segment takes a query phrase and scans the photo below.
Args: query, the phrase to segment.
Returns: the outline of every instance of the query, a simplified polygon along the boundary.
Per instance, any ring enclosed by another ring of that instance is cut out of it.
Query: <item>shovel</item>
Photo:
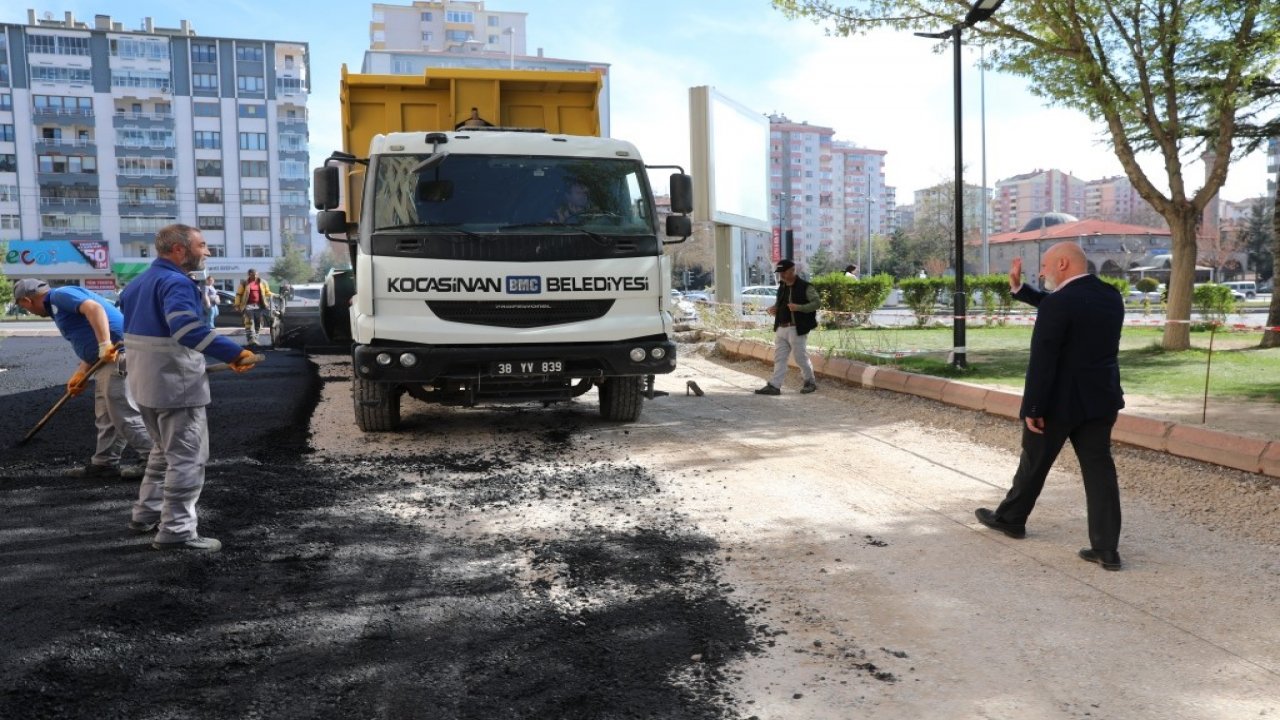
[[[71,392],[67,391],[22,439],[18,441],[17,445],[20,446],[28,442],[51,418],[65,403],[73,397]],[[86,371],[85,378],[86,381],[93,376],[104,363],[104,359],[100,358]]]

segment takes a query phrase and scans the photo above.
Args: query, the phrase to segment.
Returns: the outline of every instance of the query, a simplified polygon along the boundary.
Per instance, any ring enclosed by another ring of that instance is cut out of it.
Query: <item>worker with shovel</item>
[[[211,402],[205,355],[227,363],[229,370],[247,372],[261,357],[218,334],[205,323],[200,290],[188,273],[203,270],[210,251],[198,228],[174,223],[159,229],[155,241],[157,259],[122,292],[121,303],[125,318],[124,342],[131,362],[128,384],[155,444],[133,508],[130,530],[141,535],[157,530],[152,547],[159,550],[219,551],[221,542],[198,534],[196,505],[204,484],[209,445],[206,406]],[[152,468],[161,468],[162,476],[153,475]]]
[[[27,278],[18,281],[13,288],[15,301],[20,307],[40,317],[51,317],[62,336],[70,343],[81,362],[67,383],[66,398],[80,395],[87,386],[91,370],[94,383],[94,403],[97,438],[95,453],[86,466],[73,468],[65,474],[70,477],[108,479],[121,477],[132,479],[143,476],[143,468],[139,466],[120,467],[119,462],[127,444],[145,461],[152,448],[152,443],[138,409],[131,396],[126,382],[124,354],[117,351],[123,336],[123,317],[120,311],[105,298],[78,286],[52,288],[41,279]]]

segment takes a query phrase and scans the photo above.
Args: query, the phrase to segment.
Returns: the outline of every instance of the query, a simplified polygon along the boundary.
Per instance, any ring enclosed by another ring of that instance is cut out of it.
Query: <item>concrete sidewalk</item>
[[[1113,431],[1115,441],[1174,455],[1280,479],[1280,439],[1264,439],[1207,427],[1187,425],[1143,416],[1122,411]],[[1021,403],[1020,393],[904,371],[811,352],[810,356],[816,375],[863,387],[911,394],[964,408],[1017,419]],[[772,366],[774,351],[773,345],[748,339],[722,337],[717,340],[717,350],[729,356],[755,358]]]

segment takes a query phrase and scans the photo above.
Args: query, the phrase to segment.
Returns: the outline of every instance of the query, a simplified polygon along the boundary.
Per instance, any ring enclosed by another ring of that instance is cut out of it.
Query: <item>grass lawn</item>
[[[1129,394],[1176,398],[1199,397],[1204,393],[1211,335],[1213,344],[1209,381],[1210,396],[1219,399],[1239,398],[1280,404],[1280,348],[1258,349],[1261,332],[1226,332],[1192,331],[1192,350],[1170,352],[1159,348],[1163,330],[1153,327],[1124,327],[1119,358],[1123,386]],[[952,347],[953,333],[952,327],[900,328],[819,329],[812,332],[808,345],[811,351],[824,351],[875,364],[893,365],[909,371],[1020,390],[1024,379],[1031,332],[1030,325],[992,326],[972,325],[966,328],[967,370],[958,370],[947,364],[947,354]],[[772,343],[772,332],[753,329],[747,335]]]

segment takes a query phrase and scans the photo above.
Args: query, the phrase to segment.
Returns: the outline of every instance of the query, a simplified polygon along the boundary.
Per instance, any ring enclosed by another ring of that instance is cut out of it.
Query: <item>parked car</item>
[[[1257,289],[1258,293],[1269,294],[1274,292],[1274,277],[1258,284]]]
[[[1221,283],[1226,287],[1230,288],[1234,294],[1238,293],[1244,295],[1243,299],[1253,299],[1256,297],[1258,290],[1256,283],[1252,281],[1233,281]]]
[[[322,344],[325,340],[320,324],[321,297],[324,290],[324,283],[293,285],[285,294],[283,305],[277,325],[273,330],[273,342],[276,347],[303,347],[307,345]]]
[[[1126,302],[1132,304],[1140,304],[1147,300],[1153,304],[1159,304],[1162,295],[1158,292],[1145,292],[1136,290],[1130,290],[1126,298]]]
[[[775,304],[777,296],[777,285],[758,285],[744,287],[738,296],[737,306],[746,314],[763,314],[767,308]]]
[[[683,298],[692,302],[699,303],[710,303],[714,301],[710,294],[704,291],[685,291],[683,294]]]

